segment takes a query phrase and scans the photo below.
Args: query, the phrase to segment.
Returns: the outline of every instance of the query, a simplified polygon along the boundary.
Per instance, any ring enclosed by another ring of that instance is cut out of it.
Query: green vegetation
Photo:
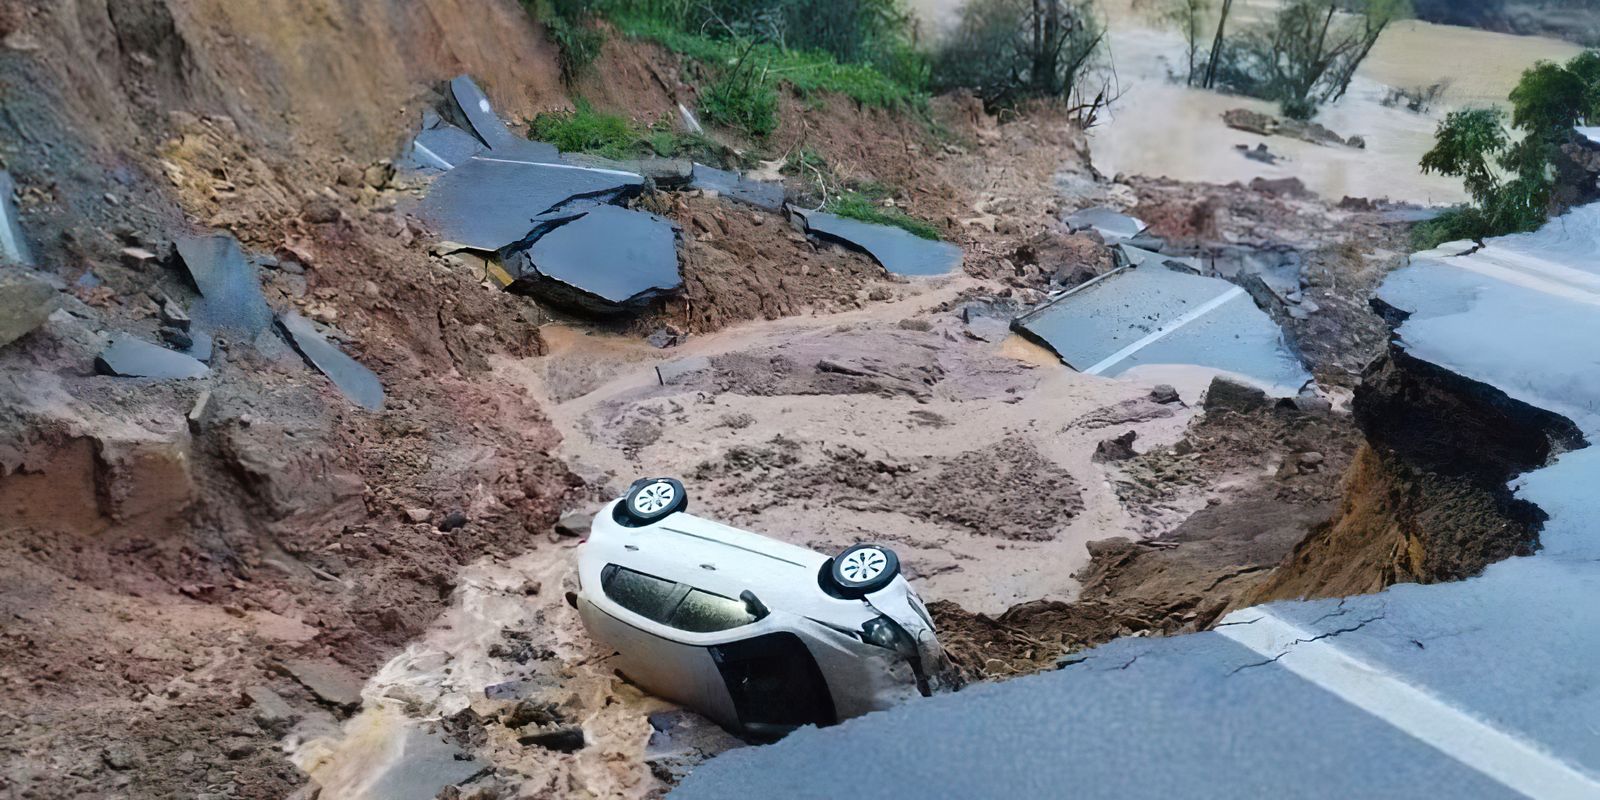
[[[936,89],[972,88],[990,109],[1010,106],[1029,98],[1066,98],[1076,87],[1092,57],[1098,52],[1104,34],[1093,16],[1091,0],[969,0],[962,8],[959,24],[936,55],[932,66],[932,83]]]
[[[778,123],[778,98],[766,67],[749,59],[752,43],[741,58],[725,71],[702,92],[700,105],[706,120],[714,124],[736,129],[756,138],[763,138],[775,131]]]
[[[879,200],[866,193],[855,191],[847,191],[828,200],[825,210],[836,215],[871,223],[898,227],[924,239],[939,240],[941,236],[937,228],[927,221],[908,215],[896,208],[884,207]]]
[[[529,13],[544,24],[552,40],[557,46],[563,80],[569,83],[590,66],[598,56],[604,44],[604,34],[596,27],[597,7],[595,0],[521,0]]]
[[[1437,128],[1435,145],[1421,158],[1422,171],[1460,177],[1473,203],[1418,226],[1413,232],[1413,244],[1424,249],[1455,239],[1475,239],[1534,229],[1543,224],[1552,210],[1552,193],[1561,144],[1571,135],[1572,126],[1600,121],[1600,50],[1581,53],[1563,65],[1542,61],[1526,71],[1510,94],[1511,110],[1509,130],[1504,112],[1490,108],[1470,108],[1449,113]]]
[[[664,157],[680,155],[703,155],[715,150],[714,145],[700,137],[675,132],[667,119],[646,128],[617,115],[597,112],[585,100],[578,98],[574,112],[542,112],[530,124],[530,137],[554,145],[563,152],[583,152],[620,160],[652,153]]]
[[[839,63],[832,55],[823,52],[790,50],[768,42],[720,38],[687,32],[658,18],[617,15],[612,21],[623,34],[648,39],[714,70],[724,69],[742,59],[764,66],[769,78],[787,83],[801,93],[826,91],[845,95],[864,105],[887,108],[923,108],[928,97],[922,87],[895,80],[871,65]]]

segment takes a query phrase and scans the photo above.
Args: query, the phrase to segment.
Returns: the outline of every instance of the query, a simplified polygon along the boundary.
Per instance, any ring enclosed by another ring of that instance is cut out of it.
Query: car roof
[[[821,590],[817,579],[828,555],[681,512],[650,526],[626,527],[614,522],[610,505],[596,517],[587,547],[597,547],[607,562],[734,599],[744,590],[752,590],[767,607],[844,625],[854,625],[866,607],[864,602],[831,597]]]

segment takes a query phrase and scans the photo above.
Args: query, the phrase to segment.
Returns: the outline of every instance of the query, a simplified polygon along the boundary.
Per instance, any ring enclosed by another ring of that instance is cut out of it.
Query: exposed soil
[[[1358,448],[1352,419],[1340,413],[1200,411],[1204,373],[1155,371],[1114,381],[1075,373],[1007,331],[1008,319],[1052,290],[1107,271],[1112,255],[1094,236],[1064,231],[1057,214],[1097,202],[1130,209],[1196,251],[1240,245],[1305,252],[1308,293],[1323,311],[1303,317],[1265,301],[1328,385],[1349,386],[1386,337],[1364,302],[1399,235],[1372,212],[1332,210],[1285,185],[1216,187],[1094,176],[1079,131],[1062,110],[1041,106],[1002,123],[982,115],[971,98],[938,98],[927,118],[864,108],[840,97],[783,98],[781,130],[768,143],[729,142],[749,158],[815,149],[838,179],[886,186],[898,206],[932,221],[967,254],[963,273],[925,281],[893,277],[864,255],[808,240],[779,216],[692,193],[655,193],[639,200],[682,225],[684,292],[626,324],[579,321],[497,289],[477,258],[429,254],[430,234],[405,212],[422,190],[388,163],[444,79],[471,72],[507,117],[570,106],[575,93],[648,122],[693,99],[676,56],[615,37],[573,93],[560,86],[552,44],[512,0],[221,4],[182,0],[41,7],[0,0],[0,157],[19,182],[23,222],[65,304],[47,325],[0,352],[0,682],[0,791],[20,797],[287,797],[312,778],[301,797],[386,796],[381,779],[480,764],[461,797],[656,796],[701,759],[741,743],[625,684],[588,640],[565,597],[576,531],[553,532],[561,511],[592,509],[640,473],[687,475],[697,512],[827,552],[864,539],[892,544],[937,614],[953,657],[970,679],[995,678],[1051,667],[1067,652],[1121,635],[1200,630],[1251,595],[1375,589],[1390,580],[1447,578],[1530,544],[1533,520],[1488,543],[1428,535],[1427,505],[1455,484],[1397,484],[1383,441],[1359,452],[1342,508],[1337,483]],[[175,237],[212,230],[234,233],[258,266],[269,305],[314,319],[385,384],[385,409],[363,413],[273,337],[222,336],[208,377],[179,383],[96,375],[92,362],[111,332],[156,339],[159,302],[197,297],[170,251]],[[1355,575],[1318,571],[1348,549],[1376,552],[1402,539],[1413,562],[1369,559]],[[1467,521],[1479,510],[1488,474],[1468,476]],[[399,743],[427,743],[443,760],[406,756]],[[683,358],[700,365],[663,383]],[[1284,558],[1300,567],[1266,582]],[[1170,381],[1181,400],[1151,396]]]

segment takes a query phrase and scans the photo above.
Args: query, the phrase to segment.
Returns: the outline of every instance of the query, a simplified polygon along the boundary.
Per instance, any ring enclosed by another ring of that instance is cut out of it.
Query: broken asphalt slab
[[[486,149],[482,143],[473,135],[435,117],[433,127],[425,127],[413,140],[409,160],[411,166],[421,168],[431,168],[449,171]]]
[[[297,314],[291,313],[278,316],[278,324],[292,346],[313,366],[327,376],[344,395],[363,408],[375,411],[383,408],[384,390],[378,377],[367,368],[341,351],[325,338],[310,321]]]
[[[31,251],[23,234],[14,200],[15,184],[7,171],[0,169],[0,262],[15,265],[30,266],[34,263]]]
[[[963,254],[960,248],[950,243],[921,238],[897,227],[868,223],[827,213],[791,209],[805,224],[808,232],[823,239],[865,252],[891,273],[916,276],[931,276],[949,273],[962,265]]]
[[[1107,244],[1136,237],[1146,229],[1147,225],[1142,221],[1136,218],[1103,206],[1097,206],[1075,212],[1064,217],[1062,221],[1074,232],[1093,230],[1099,233]]]
[[[292,659],[275,664],[278,671],[294,679],[324,703],[343,710],[353,710],[359,707],[363,701],[361,692],[364,682],[359,676],[339,663],[329,660]]]
[[[202,298],[189,312],[196,324],[207,330],[226,329],[241,332],[252,338],[268,328],[272,321],[273,313],[264,298],[255,266],[246,259],[237,241],[230,235],[221,234],[208,236],[179,238],[176,243],[179,256]]]
[[[60,304],[59,295],[55,288],[43,278],[30,274],[25,270],[7,269],[0,273],[0,347],[7,345],[42,325]]]
[[[525,239],[536,226],[534,219],[551,213],[578,199],[601,203],[614,202],[641,189],[644,179],[635,173],[591,169],[562,164],[541,164],[474,158],[437,178],[419,207],[418,213],[440,238],[475,250],[494,251]]]
[[[209,367],[192,357],[133,337],[118,336],[113,338],[111,344],[97,356],[95,363],[96,369],[103,374],[121,377],[136,377],[166,379],[184,379],[201,377],[209,373]]]
[[[1087,374],[1115,376],[1143,364],[1191,364],[1238,374],[1284,395],[1293,395],[1311,377],[1284,342],[1280,328],[1254,302],[1244,289],[1222,280],[1169,269],[1159,263],[1115,271],[1072,290],[1014,320],[1013,328],[1054,351],[1067,365]]]
[[[785,193],[782,184],[747,179],[738,173],[694,162],[690,188],[715,191],[721,196],[764,210],[775,212],[780,211],[785,201]]]
[[[637,306],[683,285],[676,250],[677,235],[673,223],[657,215],[603,204],[504,254],[501,261],[515,280],[511,289],[536,294],[551,301],[605,314]]]
[[[554,163],[560,160],[559,151],[549,144],[529,140],[512,132],[498,116],[481,88],[468,75],[460,75],[450,82],[451,95],[477,137],[492,151],[493,157],[537,163]]]

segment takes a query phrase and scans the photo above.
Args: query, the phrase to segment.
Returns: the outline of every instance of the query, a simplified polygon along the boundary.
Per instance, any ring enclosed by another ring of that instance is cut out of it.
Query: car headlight
[[[916,643],[902,627],[887,617],[880,616],[866,622],[862,627],[860,635],[863,641],[886,649],[893,650],[906,657],[915,656],[917,652]]]

